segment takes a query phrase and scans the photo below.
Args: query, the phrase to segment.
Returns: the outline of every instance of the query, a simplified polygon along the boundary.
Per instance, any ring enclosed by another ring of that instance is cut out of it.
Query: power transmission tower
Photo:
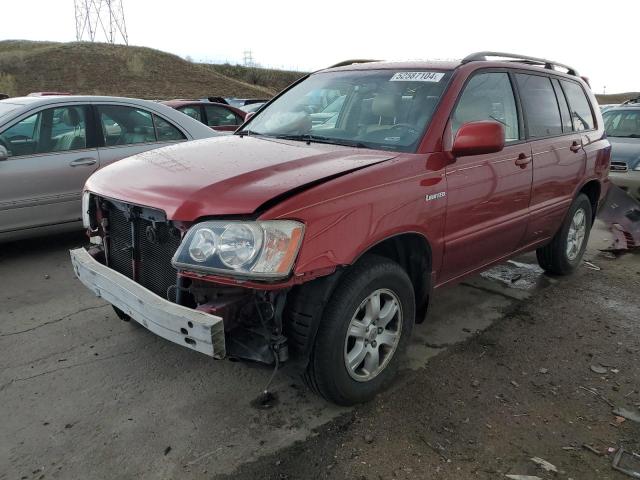
[[[75,6],[76,28],[76,37],[77,41],[87,40],[92,42],[97,41],[105,41],[112,44],[121,42],[128,45],[128,37],[123,9],[122,0],[74,0]]]
[[[245,50],[244,53],[244,66],[248,67],[252,67],[255,65],[254,62],[251,50]]]

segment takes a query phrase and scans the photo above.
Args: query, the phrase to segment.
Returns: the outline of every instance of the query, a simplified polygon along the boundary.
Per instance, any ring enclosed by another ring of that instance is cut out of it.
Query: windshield
[[[640,107],[639,109],[629,110],[610,110],[603,114],[604,124],[606,132],[609,137],[636,138],[640,138]]]
[[[447,71],[425,71],[361,70],[359,71],[331,72],[314,74],[288,91],[254,117],[246,130],[237,133],[252,134],[311,142],[329,143],[387,150],[413,152],[417,147],[430,121],[451,74]]]

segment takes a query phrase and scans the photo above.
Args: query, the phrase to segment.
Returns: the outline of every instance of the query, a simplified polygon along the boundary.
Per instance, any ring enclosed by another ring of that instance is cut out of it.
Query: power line
[[[76,31],[76,41],[105,41],[112,44],[121,43],[128,45],[128,38],[123,7],[123,0],[74,0],[75,9]]]

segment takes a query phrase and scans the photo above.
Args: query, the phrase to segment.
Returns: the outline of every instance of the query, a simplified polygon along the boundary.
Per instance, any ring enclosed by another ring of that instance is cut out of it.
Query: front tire
[[[408,275],[397,263],[383,257],[371,255],[364,257],[347,272],[335,289],[323,314],[307,370],[303,378],[314,391],[329,400],[340,405],[351,405],[368,401],[389,384],[396,374],[401,355],[407,346],[415,320],[415,303],[413,287]]]
[[[547,272],[556,275],[567,275],[572,273],[579,265],[582,260],[587,245],[592,224],[592,206],[588,197],[580,193],[573,202],[561,227],[549,244],[536,250],[539,265]]]

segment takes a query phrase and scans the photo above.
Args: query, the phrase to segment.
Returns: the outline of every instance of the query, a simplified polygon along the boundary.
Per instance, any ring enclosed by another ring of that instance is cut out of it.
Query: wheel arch
[[[598,179],[591,179],[581,186],[577,193],[578,194],[584,193],[589,199],[592,207],[592,223],[595,219],[597,214],[600,197],[602,191],[602,187]]]
[[[432,257],[432,246],[423,234],[415,232],[405,232],[392,235],[377,241],[366,248],[355,257],[351,264],[338,268],[333,274],[315,279],[309,282],[295,286],[288,292],[284,315],[284,332],[288,339],[294,365],[300,369],[306,368],[311,354],[320,322],[325,308],[345,271],[352,265],[356,264],[364,255],[372,254],[387,258],[396,262],[406,271],[413,285],[416,302],[416,323],[422,322],[426,314],[432,287],[431,277]]]

